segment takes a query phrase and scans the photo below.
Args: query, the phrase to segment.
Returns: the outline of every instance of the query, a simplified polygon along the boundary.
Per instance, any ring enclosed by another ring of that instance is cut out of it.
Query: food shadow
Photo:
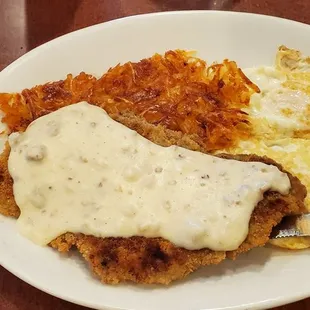
[[[249,274],[253,273],[257,274],[263,269],[266,263],[273,256],[292,255],[292,250],[276,249],[272,246],[266,245],[265,247],[253,249],[249,252],[242,254],[235,260],[227,259],[217,265],[211,265],[202,267],[183,279],[175,281],[168,285],[159,285],[155,284],[151,285],[145,285],[133,283],[121,283],[116,286],[121,287],[127,287],[134,291],[135,290],[139,291],[144,290],[165,290],[190,283],[191,282],[205,282],[206,280],[210,280],[215,283],[223,279],[223,277],[229,277],[235,274],[240,274],[244,272]],[[69,252],[60,254],[61,259],[70,259],[80,268],[82,268],[85,273],[91,280],[96,282],[100,285],[104,285],[99,280],[91,271],[87,263],[77,249],[73,249]]]
[[[187,277],[188,281],[199,280],[203,281],[207,278],[213,280],[219,280],[223,278],[223,276],[230,276],[234,274],[239,274],[243,272],[253,272],[257,273],[261,271],[264,267],[265,263],[269,260],[272,255],[272,249],[266,248],[258,248],[250,251],[251,252],[244,253],[237,257],[236,260],[227,259],[218,265],[214,265],[206,266],[200,269],[196,272]]]
[[[123,286],[127,286],[134,290],[161,290],[161,289],[165,290],[192,282],[204,282],[208,279],[214,282],[220,281],[223,277],[230,276],[234,274],[239,274],[244,272],[251,273],[259,273],[263,269],[265,264],[270,258],[274,253],[274,248],[265,247],[263,248],[258,248],[254,249],[247,253],[242,254],[238,256],[236,260],[227,259],[217,265],[211,265],[202,267],[188,276],[181,280],[178,280],[173,282],[167,286],[165,285],[154,285],[120,284]]]

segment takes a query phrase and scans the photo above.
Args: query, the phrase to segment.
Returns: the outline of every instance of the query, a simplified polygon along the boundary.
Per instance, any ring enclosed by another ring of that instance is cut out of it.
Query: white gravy
[[[13,133],[9,138],[11,149],[9,160],[9,171],[14,181],[14,196],[17,204],[21,210],[18,225],[20,232],[37,244],[45,245],[65,232],[82,233],[99,237],[128,237],[132,236],[163,237],[178,246],[191,250],[205,248],[216,250],[234,250],[245,240],[251,215],[258,202],[263,199],[263,193],[270,189],[287,195],[291,185],[288,176],[275,167],[261,163],[245,162],[223,159],[175,146],[162,147],[151,142],[134,131],[111,119],[103,109],[83,102],[59,109],[32,122],[24,133]]]

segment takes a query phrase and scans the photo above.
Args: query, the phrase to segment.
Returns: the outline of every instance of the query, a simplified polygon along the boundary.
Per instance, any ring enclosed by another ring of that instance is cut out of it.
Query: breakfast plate
[[[98,76],[117,63],[136,61],[154,54],[176,49],[196,50],[199,57],[210,62],[227,58],[234,60],[243,68],[265,65],[272,65],[277,48],[281,45],[287,45],[310,55],[310,49],[307,39],[310,35],[310,26],[282,19],[245,13],[190,11],[152,14],[129,17],[94,26],[63,36],[35,49],[14,62],[0,73],[0,92],[17,92],[35,85],[65,78],[68,73],[77,74],[82,71]],[[18,277],[41,290],[58,297],[78,304],[99,309],[149,310],[162,309],[195,310],[210,309],[264,309],[295,301],[310,296],[310,289],[302,283],[310,274],[308,266],[309,250],[297,252],[282,251],[269,247],[254,250],[241,256],[235,261],[227,260],[216,266],[211,266],[201,269],[185,279],[168,286],[144,286],[131,284],[112,286],[102,284],[90,275],[85,264],[74,252],[64,256],[49,248],[35,245],[20,235],[17,231],[14,220],[0,216],[0,264]]]

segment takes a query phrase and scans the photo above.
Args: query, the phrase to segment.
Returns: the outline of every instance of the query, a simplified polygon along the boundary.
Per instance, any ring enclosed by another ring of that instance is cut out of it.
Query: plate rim
[[[115,24],[122,23],[127,21],[168,15],[172,16],[177,15],[207,15],[213,15],[215,14],[225,16],[229,15],[240,16],[252,16],[257,19],[275,21],[285,24],[289,24],[307,29],[310,33],[310,25],[302,22],[285,18],[270,15],[245,12],[214,10],[176,10],[174,11],[168,11],[148,13],[136,14],[115,19],[104,22],[94,24],[62,35],[46,42],[34,48],[21,56],[12,62],[2,70],[0,72],[0,76],[9,74],[16,68],[33,57],[56,44],[60,44],[69,37],[76,37],[88,32],[96,31],[103,27],[111,27]],[[292,296],[281,296],[271,299],[265,300],[258,302],[245,304],[237,306],[227,307],[224,309],[232,310],[265,309],[280,306],[298,301],[310,297],[310,288],[309,290]],[[74,298],[58,292],[53,291],[53,289],[49,289],[44,286],[43,288],[37,283],[31,280],[31,276],[12,268],[1,260],[0,266],[1,266],[15,276],[33,287],[43,292],[74,304],[92,308],[99,307],[97,305]],[[100,309],[111,310],[126,310],[121,308],[108,306],[100,306]],[[225,308],[213,308],[213,310],[219,310]],[[11,220],[1,215],[5,220]],[[127,310],[135,310],[133,309],[126,308]]]
[[[54,44],[60,43],[68,37],[77,36],[89,31],[94,31],[103,27],[108,27],[128,20],[132,20],[146,18],[155,16],[174,15],[208,15],[219,14],[217,15],[253,16],[253,18],[259,18],[269,20],[274,20],[283,23],[295,24],[297,26],[305,28],[309,28],[310,24],[303,23],[298,21],[270,15],[245,12],[214,10],[178,10],[174,11],[170,11],[156,12],[141,14],[136,14],[115,19],[107,21],[84,27],[80,29],[64,34],[46,42],[32,49],[26,53],[22,55],[12,62],[2,70],[0,71],[0,75],[7,74],[15,68],[31,57],[33,57],[40,51],[48,48]]]

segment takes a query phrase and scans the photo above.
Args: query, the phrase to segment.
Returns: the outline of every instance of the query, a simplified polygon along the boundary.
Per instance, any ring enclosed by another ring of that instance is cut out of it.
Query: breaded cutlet
[[[147,284],[155,283],[162,284],[168,284],[174,280],[181,279],[201,266],[205,266],[219,263],[226,258],[234,259],[241,253],[248,251],[253,248],[265,245],[269,238],[272,228],[280,222],[284,216],[306,212],[303,202],[307,191],[297,178],[288,173],[279,165],[270,159],[253,155],[230,155],[222,154],[218,157],[243,161],[258,161],[277,166],[281,170],[287,173],[291,182],[291,189],[288,195],[282,195],[276,192],[267,191],[264,195],[264,199],[258,203],[251,217],[248,236],[237,250],[229,252],[218,252],[207,249],[196,250],[192,251],[177,247],[170,242],[161,238],[146,238],[142,237],[120,238],[100,238],[78,234],[67,233],[56,238],[49,245],[61,252],[66,252],[75,247],[88,263],[93,272],[104,283],[114,284],[125,281]],[[169,130],[161,126],[151,125],[142,118],[133,114],[126,113],[124,114],[109,114],[113,119],[136,131],[153,142],[163,146],[178,145],[195,151],[207,152],[206,148],[198,144],[195,136]],[[15,203],[12,188],[13,182],[9,174],[7,165],[9,150],[8,144],[0,159],[0,212],[6,215],[19,217],[19,209]]]

